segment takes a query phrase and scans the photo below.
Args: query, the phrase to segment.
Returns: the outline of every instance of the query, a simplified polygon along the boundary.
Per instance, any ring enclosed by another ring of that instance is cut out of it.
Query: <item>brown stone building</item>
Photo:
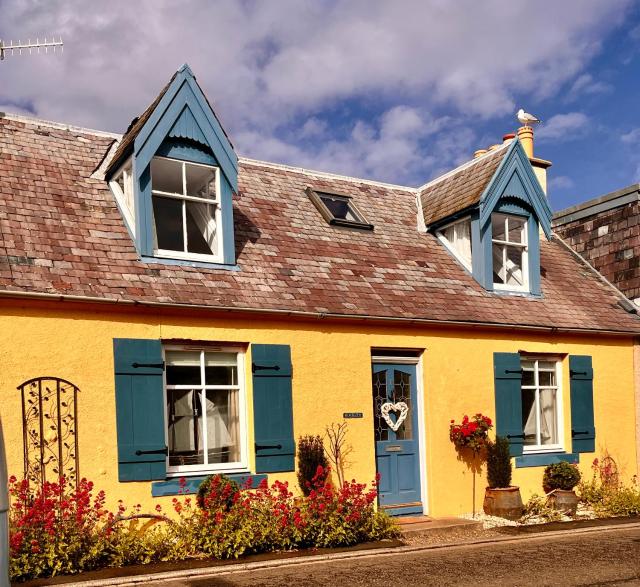
[[[553,219],[554,233],[560,237],[630,299],[640,304],[640,184],[635,184],[555,213]]]

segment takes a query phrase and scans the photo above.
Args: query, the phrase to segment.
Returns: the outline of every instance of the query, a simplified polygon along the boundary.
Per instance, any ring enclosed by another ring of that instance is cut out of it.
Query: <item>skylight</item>
[[[351,197],[346,195],[319,191],[307,187],[307,194],[321,214],[329,224],[368,230],[373,230],[373,225],[369,223],[357,207]]]

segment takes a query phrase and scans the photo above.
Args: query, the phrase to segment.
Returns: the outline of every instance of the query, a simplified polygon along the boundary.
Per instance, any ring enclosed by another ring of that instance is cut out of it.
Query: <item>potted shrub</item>
[[[503,437],[497,436],[495,442],[487,444],[487,475],[488,485],[485,494],[483,509],[486,514],[513,520],[519,519],[522,515],[524,507],[519,488],[511,485],[512,471],[511,459],[508,440]]]
[[[548,496],[548,504],[555,509],[559,510],[571,516],[575,515],[579,499],[573,489],[580,482],[581,476],[580,472],[576,465],[565,462],[559,462],[550,465],[545,468],[543,479],[543,489]]]

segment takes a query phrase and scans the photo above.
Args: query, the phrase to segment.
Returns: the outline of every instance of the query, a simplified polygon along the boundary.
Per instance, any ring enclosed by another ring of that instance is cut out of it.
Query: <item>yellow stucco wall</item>
[[[0,307],[0,394],[0,412],[6,437],[10,473],[22,473],[22,422],[20,396],[15,387],[29,378],[46,375],[64,378],[80,387],[78,426],[81,475],[93,480],[98,488],[106,489],[111,506],[119,498],[148,510],[170,498],[151,498],[150,483],[118,483],[112,339],[119,338],[183,339],[291,345],[293,370],[294,435],[323,433],[326,425],[342,421],[343,412],[364,412],[364,418],[348,420],[348,440],[353,449],[346,476],[367,482],[375,476],[375,465],[371,405],[371,348],[381,347],[424,349],[421,369],[424,398],[424,433],[428,512],[434,516],[456,515],[471,510],[472,476],[464,462],[459,461],[447,434],[450,420],[480,411],[494,417],[493,353],[522,351],[560,354],[585,354],[593,356],[596,441],[598,450],[606,449],[615,457],[626,478],[636,474],[635,409],[632,340],[623,338],[537,334],[520,331],[495,331],[352,324],[318,321],[219,318],[137,314],[100,306],[90,310],[68,303],[54,305],[6,302]],[[514,483],[520,485],[524,499],[541,490],[542,467],[514,470]],[[565,448],[571,450],[568,360],[564,359],[562,373]],[[249,416],[249,446],[253,446],[252,429],[250,359],[247,363],[247,393]],[[580,468],[588,476],[594,455],[581,455]],[[484,468],[477,484],[477,503],[481,505],[485,487]],[[272,475],[295,486],[293,473]]]

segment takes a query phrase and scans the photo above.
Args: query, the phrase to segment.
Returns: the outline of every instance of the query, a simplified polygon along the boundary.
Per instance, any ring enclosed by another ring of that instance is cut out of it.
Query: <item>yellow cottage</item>
[[[64,472],[89,478],[107,492],[111,505],[119,498],[150,511],[183,488],[191,493],[206,475],[221,471],[237,479],[281,479],[295,486],[295,445],[299,435],[324,433],[326,426],[347,421],[347,477],[369,482],[380,472],[379,503],[393,514],[457,515],[472,510],[472,471],[449,441],[449,421],[481,412],[495,420],[495,432],[510,439],[515,481],[525,497],[541,490],[543,466],[560,461],[575,462],[587,476],[594,457],[608,450],[627,478],[637,473],[634,343],[640,324],[629,303],[550,231],[551,213],[543,189],[547,162],[533,158],[531,130],[526,128],[454,170],[416,189],[239,158],[187,65],[181,68],[150,106],[122,136],[11,115],[0,117],[0,413],[6,437],[10,472],[40,480]],[[484,491],[483,479],[476,486],[478,502]]]

